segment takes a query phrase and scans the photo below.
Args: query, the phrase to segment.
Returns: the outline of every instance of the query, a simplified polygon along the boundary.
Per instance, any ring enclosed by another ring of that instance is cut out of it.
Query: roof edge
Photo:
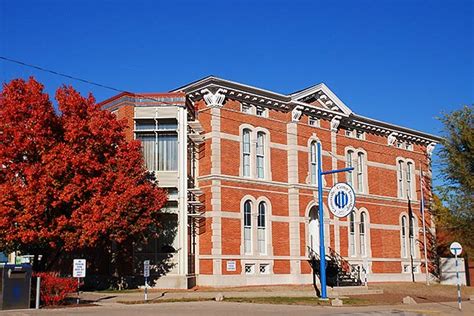
[[[442,137],[428,133],[413,129],[394,124],[360,115],[356,114],[351,115],[354,119],[358,119],[365,122],[370,123],[377,125],[380,125],[389,129],[394,129],[392,130],[408,133],[413,134],[417,136],[422,137],[435,143],[439,143],[442,139]]]

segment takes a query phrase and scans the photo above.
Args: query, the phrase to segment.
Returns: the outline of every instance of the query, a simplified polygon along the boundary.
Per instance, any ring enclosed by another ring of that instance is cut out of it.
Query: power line
[[[48,73],[66,78],[82,82],[88,84],[103,88],[117,92],[122,93],[129,93],[135,96],[152,101],[159,102],[163,104],[176,105],[175,103],[171,102],[163,101],[159,101],[159,99],[144,95],[130,92],[125,90],[120,89],[110,86],[95,82],[91,80],[85,79],[70,75],[43,67],[28,63],[22,61],[9,58],[4,56],[0,56],[0,59],[9,62],[17,64],[23,66],[39,70],[40,71]]]
[[[119,89],[106,85],[91,81],[91,80],[84,79],[56,71],[35,65],[31,64],[21,61],[1,56],[0,55],[0,59],[13,63],[14,63],[27,67],[32,68],[59,76],[82,82],[88,84],[111,90],[118,92],[128,92],[123,90]]]
[[[90,80],[77,77],[43,67],[21,61],[3,56],[0,56],[0,59],[9,62],[21,65],[27,67],[35,69],[55,75],[85,83],[117,92],[122,93],[129,93],[135,96],[145,99],[153,101],[158,101],[163,104],[176,105],[176,104],[172,102],[162,101],[157,100],[159,99],[148,96],[131,92],[106,85]],[[304,136],[280,130],[273,128],[266,128],[285,135],[292,135],[298,137],[302,137]],[[221,115],[217,115],[210,113],[205,112],[201,112],[201,114],[205,114],[221,118],[223,117]],[[241,123],[247,123],[247,122],[226,117],[223,118]],[[383,152],[377,151],[370,151],[376,153],[387,156],[393,157],[393,156]],[[331,146],[333,144],[330,142],[319,139],[320,142]],[[329,150],[328,153],[332,154]],[[420,153],[414,153],[420,155]]]

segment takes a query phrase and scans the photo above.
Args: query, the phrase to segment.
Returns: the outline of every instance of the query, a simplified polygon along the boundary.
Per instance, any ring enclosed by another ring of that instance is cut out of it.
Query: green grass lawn
[[[168,303],[189,302],[208,301],[212,301],[215,299],[213,298],[178,298],[174,299],[159,299],[149,300],[145,301],[145,300],[124,301],[117,301],[117,303],[129,305],[138,304],[149,304],[164,303]]]
[[[248,303],[261,304],[272,304],[295,305],[304,305],[327,306],[331,305],[331,300],[320,300],[314,297],[230,297],[228,298],[224,298],[224,302]],[[123,301],[118,301],[117,303],[125,304],[129,305],[134,304],[145,304],[168,303],[188,302],[209,301],[213,301],[215,298],[178,298],[174,299],[159,299],[144,301],[145,300]],[[367,300],[356,298],[343,298],[343,305],[367,305],[371,302]]]
[[[246,297],[232,297],[230,298],[225,298],[224,301],[229,302],[249,303],[266,304],[273,304],[296,305],[311,305],[330,306],[332,301],[328,300],[320,300],[315,297],[252,297],[254,298]],[[342,300],[344,305],[366,305],[370,302],[367,300],[356,298],[344,298]]]

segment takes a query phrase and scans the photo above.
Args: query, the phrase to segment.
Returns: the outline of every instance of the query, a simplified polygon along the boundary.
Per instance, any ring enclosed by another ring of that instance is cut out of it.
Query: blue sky
[[[474,1],[389,1],[198,1],[46,1],[0,0],[0,55],[34,64],[121,89],[134,92],[167,91],[210,74],[282,93],[288,93],[323,81],[356,113],[439,135],[441,124],[434,118],[442,113],[474,102]],[[0,81],[5,82],[17,77],[36,76],[51,94],[62,83],[71,84],[84,93],[91,91],[99,101],[116,94],[112,91],[0,61]]]

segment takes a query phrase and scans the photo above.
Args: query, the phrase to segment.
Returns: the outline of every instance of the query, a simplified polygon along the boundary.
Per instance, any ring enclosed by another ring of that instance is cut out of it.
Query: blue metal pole
[[[320,255],[320,270],[321,292],[321,299],[327,299],[326,288],[326,265],[325,258],[326,258],[325,254],[324,231],[324,223],[323,200],[323,193],[322,170],[322,160],[321,145],[318,141],[317,145],[318,159],[318,193],[319,213],[319,217]]]

